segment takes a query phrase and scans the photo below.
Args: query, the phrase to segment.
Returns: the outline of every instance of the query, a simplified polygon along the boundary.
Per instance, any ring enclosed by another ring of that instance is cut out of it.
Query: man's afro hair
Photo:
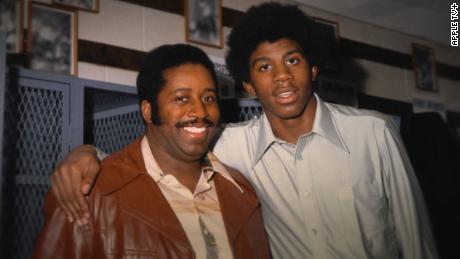
[[[249,60],[252,53],[260,44],[267,41],[274,42],[285,37],[298,43],[310,64],[315,64],[312,55],[311,57],[313,46],[316,46],[315,39],[311,37],[315,22],[296,6],[292,5],[284,5],[277,3],[265,3],[258,6],[251,7],[244,16],[240,18],[231,32],[227,41],[229,49],[226,58],[227,67],[238,85],[242,82],[249,82]]]

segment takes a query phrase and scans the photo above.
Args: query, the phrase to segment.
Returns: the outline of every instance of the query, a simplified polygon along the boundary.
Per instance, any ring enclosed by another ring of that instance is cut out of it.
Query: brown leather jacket
[[[159,188],[151,177],[146,173],[140,147],[140,139],[135,142],[107,158],[102,163],[102,171],[96,184],[89,198],[90,210],[92,214],[92,220],[87,226],[79,227],[75,224],[69,223],[63,211],[58,207],[53,195],[48,192],[45,203],[45,225],[38,237],[32,258],[190,258],[194,258],[193,250],[181,225]],[[252,188],[245,178],[233,169],[227,168],[234,179],[245,192],[241,193],[232,183],[216,173],[214,180],[229,241],[235,258],[248,259],[261,259],[270,257],[269,247],[261,216],[260,204]]]

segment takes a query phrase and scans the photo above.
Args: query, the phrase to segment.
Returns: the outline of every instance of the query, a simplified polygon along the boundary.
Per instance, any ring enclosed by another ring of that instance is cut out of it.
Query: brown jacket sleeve
[[[101,251],[96,251],[95,247],[102,247],[96,244],[100,243],[98,236],[94,232],[93,222],[91,222],[85,226],[81,227],[74,223],[69,222],[63,210],[58,205],[51,191],[48,191],[45,200],[44,210],[45,224],[37,237],[32,257],[37,259],[50,258],[64,258],[68,259],[79,258],[102,258],[105,256],[99,252]]]

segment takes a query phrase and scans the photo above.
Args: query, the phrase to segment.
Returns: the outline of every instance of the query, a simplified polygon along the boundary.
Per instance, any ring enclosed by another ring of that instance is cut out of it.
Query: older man
[[[203,51],[191,46],[178,44],[159,47],[148,54],[140,70],[137,83],[141,112],[146,125],[146,135],[102,161],[99,179],[89,197],[90,222],[82,227],[68,221],[64,212],[58,207],[53,195],[48,195],[45,206],[46,223],[38,238],[33,257],[38,258],[214,258],[269,258],[270,254],[261,216],[260,205],[250,184],[239,173],[219,162],[208,150],[208,145],[214,134],[219,115],[216,92],[216,77],[212,63]]]

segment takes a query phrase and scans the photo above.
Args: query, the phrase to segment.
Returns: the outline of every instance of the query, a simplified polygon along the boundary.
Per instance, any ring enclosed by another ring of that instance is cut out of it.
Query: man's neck
[[[185,161],[177,159],[169,155],[168,153],[161,149],[161,147],[152,135],[147,133],[146,135],[153,157],[163,172],[163,173],[173,175],[180,183],[186,187],[193,193],[195,189],[202,172],[203,166],[203,159],[201,158],[194,161]]]
[[[296,144],[299,137],[312,131],[317,107],[317,101],[315,97],[312,97],[308,103],[303,113],[299,116],[295,118],[290,119],[286,119],[276,118],[267,114],[267,118],[271,126],[273,133],[276,137],[289,143]]]

